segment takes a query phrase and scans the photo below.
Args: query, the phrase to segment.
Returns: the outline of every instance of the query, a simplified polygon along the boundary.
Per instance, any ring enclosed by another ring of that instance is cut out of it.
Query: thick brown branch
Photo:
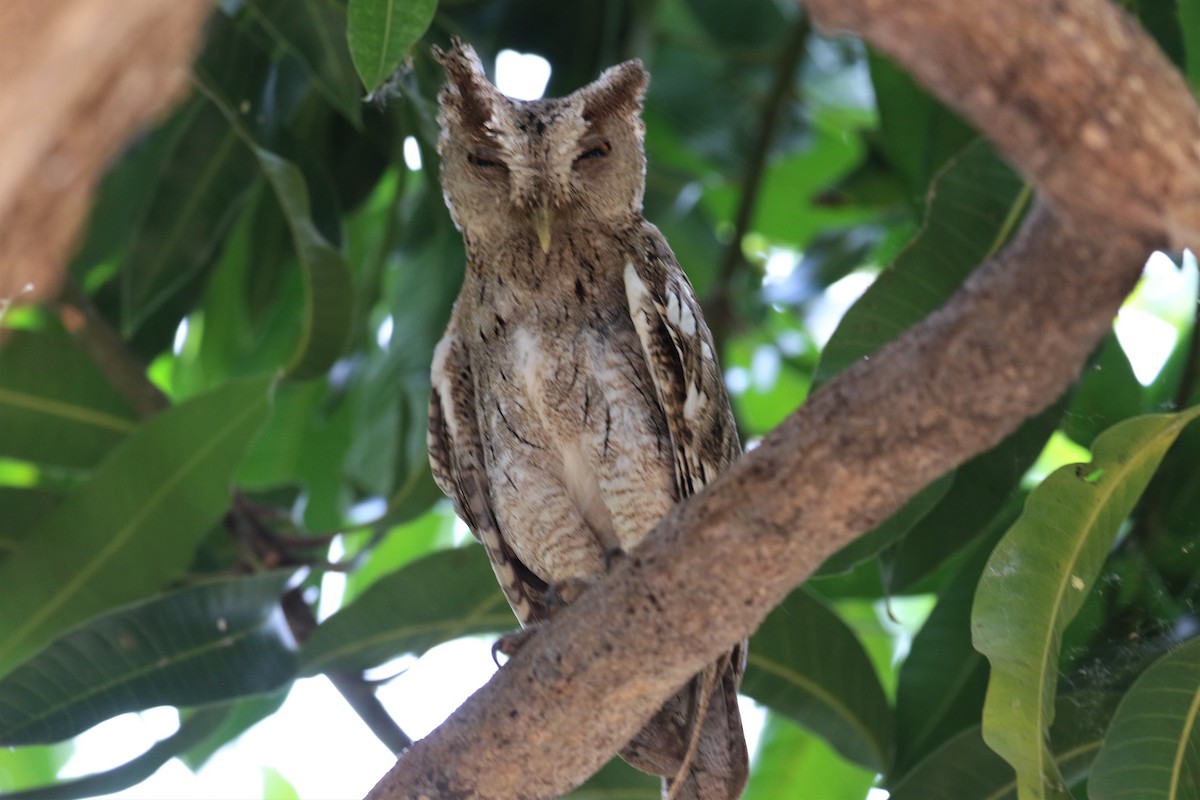
[[[129,138],[175,102],[186,88],[188,70],[203,23],[212,8],[212,0],[122,0],[118,4],[107,0],[2,0],[0,8],[0,148],[0,302],[10,298],[26,304],[53,295],[78,230],[90,206],[93,187],[103,169]]]
[[[1065,224],[1040,204],[1013,245],[981,268],[947,306],[882,351],[831,382],[707,490],[676,509],[612,575],[546,626],[503,670],[429,737],[416,744],[374,791],[372,798],[546,798],[560,795],[596,769],[641,726],[653,707],[722,649],[752,632],[770,609],[832,553],[891,514],[929,481],[987,448],[1058,396],[1077,376],[1084,359],[1110,325],[1116,309],[1137,278],[1152,242],[1100,225]]]
[[[1185,81],[1138,24],[1111,2],[1048,2],[1041,0],[966,2],[959,0],[804,0],[816,23],[826,30],[852,30],[889,55],[992,140],[1058,207],[1096,214],[1121,227],[1135,226],[1166,235],[1174,246],[1200,245],[1200,114]]]
[[[540,631],[506,667],[437,730],[407,753],[371,794],[371,798],[539,798],[559,796],[595,770],[642,725],[652,708],[722,649],[753,631],[770,609],[832,553],[886,517],[935,477],[997,442],[1027,417],[1045,407],[1071,383],[1138,275],[1146,253],[1168,235],[1184,240],[1200,230],[1200,126],[1195,105],[1182,81],[1145,35],[1104,0],[1049,5],[1037,0],[962,5],[952,0],[907,5],[896,0],[814,0],[812,10],[825,25],[862,25],[873,43],[913,70],[930,88],[971,118],[1044,188],[1061,215],[1039,202],[1016,241],[978,271],[948,305],[879,353],[836,378],[704,493],[677,508],[614,573]]]

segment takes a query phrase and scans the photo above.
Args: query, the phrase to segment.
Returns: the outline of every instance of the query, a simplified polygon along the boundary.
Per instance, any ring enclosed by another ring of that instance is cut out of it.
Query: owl
[[[662,234],[642,216],[645,169],[641,107],[649,76],[638,60],[622,63],[567,97],[526,102],[506,98],[488,81],[473,49],[456,41],[450,52],[433,51],[448,79],[439,97],[441,180],[446,204],[464,239],[467,263],[463,285],[433,360],[428,449],[435,479],[486,551],[504,593],[523,627],[543,621],[566,591],[603,576],[614,555],[635,548],[675,503],[699,491],[742,452],[711,336],[691,287]],[[666,703],[620,753],[630,765],[664,778],[664,797],[718,800],[739,797],[746,781],[748,759],[736,698],[744,664],[744,642],[708,666]]]

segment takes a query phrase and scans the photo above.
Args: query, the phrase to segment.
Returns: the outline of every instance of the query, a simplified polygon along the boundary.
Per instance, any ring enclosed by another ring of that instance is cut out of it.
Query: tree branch
[[[1189,91],[1147,36],[1106,0],[1043,7],[1041,0],[1016,0],[986,6],[939,0],[913,5],[900,0],[813,0],[811,10],[825,25],[863,25],[868,37],[991,135],[1020,167],[1042,185],[1061,213],[1039,201],[1013,244],[982,266],[946,306],[872,357],[837,377],[702,493],[676,508],[612,574],[537,632],[510,663],[427,738],[417,743],[368,796],[377,800],[421,797],[540,798],[560,796],[604,763],[647,719],[651,711],[706,662],[754,630],[772,607],[834,552],[891,514],[927,483],[995,443],[1069,387],[1139,275],[1147,252],[1167,237],[1195,233],[1200,196],[1200,117]]]
[[[1074,213],[1092,213],[1124,229],[1133,226],[1168,235],[1172,246],[1196,245],[1200,240],[1200,119],[1189,86],[1136,21],[1109,2],[1048,3],[1041,0],[972,3],[944,0],[905,3],[900,0],[805,0],[815,22],[826,31],[851,30],[894,59],[995,143],[1055,204]]]
[[[186,91],[188,70],[212,0],[124,0],[116,5],[108,0],[4,0],[0,5],[0,121],[0,266],[0,303],[11,297],[28,304],[53,295],[78,231],[90,208],[93,186],[116,152],[139,130],[168,108]]]

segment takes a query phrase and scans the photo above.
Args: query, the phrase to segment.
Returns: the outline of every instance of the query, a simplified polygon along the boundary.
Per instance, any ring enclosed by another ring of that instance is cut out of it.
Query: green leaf
[[[260,20],[272,39],[300,58],[318,91],[344,116],[358,128],[362,123],[361,100],[361,86],[352,61],[346,39],[346,11],[334,0],[250,0],[249,6],[258,13]]]
[[[54,781],[60,770],[72,755],[74,748],[73,743],[64,743],[58,745],[15,749],[11,748],[0,748],[0,792],[6,796],[21,788],[48,784]]]
[[[373,547],[365,563],[347,576],[344,602],[349,603],[359,596],[370,586],[409,563],[434,551],[452,546],[456,516],[448,503],[435,506],[427,513],[405,524],[396,527],[389,531],[382,541]],[[348,554],[353,555],[356,549],[353,544],[347,542]]]
[[[179,136],[162,168],[134,237],[128,257],[121,260],[122,328],[127,332],[134,330],[206,268],[240,208],[241,202],[255,175],[251,158],[219,112],[206,104],[192,109],[191,119]]]
[[[913,200],[923,200],[935,174],[977,135],[959,117],[920,87],[909,75],[886,57],[870,49],[867,60],[878,106],[883,147],[889,159],[903,176]]]
[[[983,715],[985,740],[1017,770],[1022,800],[1065,796],[1066,787],[1044,740],[1053,718],[1060,645],[1064,629],[1077,613],[1099,573],[1121,524],[1129,515],[1166,452],[1184,426],[1200,415],[1200,406],[1183,413],[1134,418],[1114,426],[1095,440],[1091,464],[1061,467],[1031,493],[1024,512],[992,554],[978,588],[972,622],[974,644],[991,662],[991,676]]]
[[[180,760],[193,772],[198,772],[218,750],[236,739],[254,725],[278,711],[286,700],[293,684],[289,683],[281,689],[268,694],[252,696],[229,704],[229,712],[220,726],[216,728],[207,736],[179,755]],[[189,719],[185,711],[184,720]]]
[[[977,583],[1001,529],[986,540],[980,542],[940,595],[936,606],[912,641],[909,652],[900,669],[896,703],[898,753],[893,776],[899,776],[952,735],[978,722],[987,683],[987,665],[982,655],[971,646],[970,610]]]
[[[1185,54],[1186,75],[1195,95],[1200,98],[1200,0],[1178,0],[1179,27],[1182,35]]]
[[[354,314],[355,293],[350,271],[340,251],[331,245],[313,222],[309,191],[305,176],[295,164],[264,148],[221,92],[213,76],[198,65],[196,69],[202,90],[225,117],[231,130],[250,148],[284,212],[301,265],[304,284],[305,309],[300,339],[286,370],[286,376],[294,381],[320,377],[331,367],[347,346]]]
[[[263,769],[263,797],[267,800],[300,800],[300,796],[294,787],[279,770],[266,765]]]
[[[749,782],[742,800],[778,800],[782,798],[819,798],[823,800],[863,800],[874,783],[875,773],[845,760],[822,740],[778,714],[770,713],[762,732]]]
[[[1150,800],[1195,797],[1200,789],[1200,639],[1194,639],[1155,662],[1137,681],[1122,700],[1111,723],[1103,746],[1096,758],[1088,785],[1089,799],[1100,800],[1134,797]]]
[[[567,800],[659,800],[662,795],[660,779],[637,770],[617,758],[613,758],[581,786],[566,796]]]
[[[1134,375],[1129,359],[1114,334],[1109,334],[1101,345],[1092,362],[1081,377],[1068,411],[1063,420],[1063,432],[1078,444],[1088,447],[1098,434],[1120,421],[1152,409],[1144,407],[1146,393]]]
[[[205,704],[274,690],[294,676],[296,665],[295,645],[278,601],[292,569],[191,587],[125,607],[93,619],[62,636],[0,680],[0,745],[12,746],[50,743],[67,739],[112,716],[162,705],[185,706]]]
[[[23,543],[21,549],[0,564],[5,613],[0,618],[0,676],[67,629],[96,614],[147,595],[181,575],[201,539],[228,509],[231,477],[245,449],[267,414],[269,379],[261,378],[231,383],[167,411],[142,426],[111,451],[86,483],[70,494]]]
[[[884,692],[867,653],[850,628],[831,610],[802,588],[795,591],[770,614],[750,642],[747,670],[741,691],[776,712],[793,719],[824,738],[847,759],[880,772],[890,763],[893,749],[894,720]]]
[[[437,7],[437,0],[349,0],[347,37],[354,65],[368,90],[373,92],[392,74],[430,25]]]
[[[976,724],[953,736],[904,775],[898,783],[887,782],[891,800],[1017,800],[1017,780],[1012,768],[984,742],[980,725]],[[1104,731],[1115,706],[1115,696],[1106,692],[1085,692],[1059,697],[1056,723],[1051,731],[1058,768],[1068,783],[1074,785],[1085,777],[1104,739]]]
[[[254,152],[285,213],[303,270],[305,309],[301,339],[287,368],[287,377],[293,380],[305,380],[323,375],[344,351],[349,340],[354,308],[355,293],[349,269],[341,253],[324,238],[313,223],[307,186],[303,174],[294,164],[260,147],[255,147]]]
[[[848,572],[860,563],[876,556],[883,550],[903,537],[943,499],[953,483],[953,475],[946,475],[930,484],[913,497],[906,505],[874,529],[863,535],[827,559],[816,572],[814,576],[821,577]]]
[[[881,555],[886,586],[893,594],[908,591],[920,580],[932,572],[950,556],[982,534],[1005,508],[1018,489],[1020,479],[1034,463],[1062,416],[1068,397],[1064,397],[1037,416],[1027,420],[1012,434],[990,450],[970,460],[955,471],[953,484],[943,500],[914,526],[905,538]]]
[[[0,455],[46,465],[89,468],[95,465],[109,450],[137,427],[136,416],[124,400],[65,331],[55,326],[42,330],[6,330],[0,348]]]
[[[370,586],[358,600],[329,617],[301,649],[301,674],[312,675],[332,669],[366,669],[406,653],[420,654],[442,642],[470,635],[513,629],[516,622],[494,578],[485,554],[476,546],[438,552],[414,562]]]
[[[209,735],[221,725],[229,711],[225,704],[202,709],[182,723],[176,733],[158,742],[141,755],[116,768],[51,785],[5,794],[6,800],[73,800],[77,798],[92,798],[121,791],[147,779],[166,763]]]
[[[912,242],[847,311],[822,352],[813,383],[822,384],[847,367],[868,356],[943,305],[969,274],[1008,240],[1023,215],[1028,199],[1028,189],[989,144],[977,143],[966,148],[938,174],[922,228]]]

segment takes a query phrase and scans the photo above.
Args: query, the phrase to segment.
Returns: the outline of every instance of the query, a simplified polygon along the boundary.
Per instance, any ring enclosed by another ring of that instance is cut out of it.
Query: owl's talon
[[[510,660],[523,647],[532,635],[536,628],[526,628],[513,631],[499,636],[491,648],[491,657],[498,668],[503,666],[498,659],[498,654],[503,654]]]

